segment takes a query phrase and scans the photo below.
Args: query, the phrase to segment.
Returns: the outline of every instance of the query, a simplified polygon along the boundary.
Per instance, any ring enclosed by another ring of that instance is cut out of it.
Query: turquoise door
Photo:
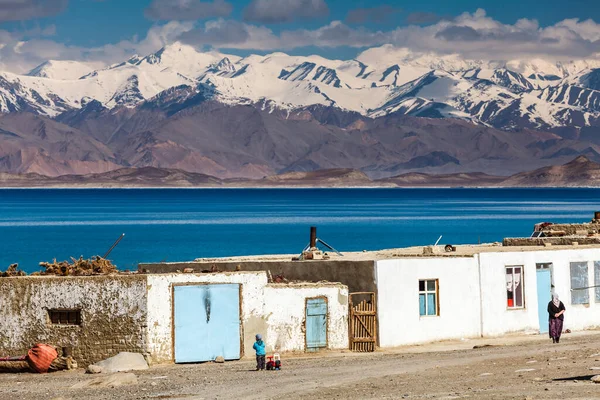
[[[239,284],[215,284],[213,285],[181,286],[174,286],[174,332],[175,362],[179,363],[211,361],[220,356],[227,360],[240,359],[240,327]]]
[[[538,309],[538,313],[540,333],[548,333],[549,329],[547,306],[551,299],[551,269],[537,269],[537,287]]]
[[[319,298],[315,299],[307,299],[306,306],[306,345],[307,351],[317,351],[318,349],[327,347],[327,304],[325,298]]]

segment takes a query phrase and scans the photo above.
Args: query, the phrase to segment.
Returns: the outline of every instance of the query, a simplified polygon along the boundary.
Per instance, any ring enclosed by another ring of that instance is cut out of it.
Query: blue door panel
[[[214,285],[180,286],[174,286],[174,309],[175,363],[212,361],[218,356],[222,356],[227,360],[240,359],[239,284],[216,284]]]
[[[537,270],[537,287],[538,309],[538,313],[540,333],[548,333],[549,328],[547,306],[551,299],[551,273],[550,269]]]
[[[308,351],[313,351],[327,346],[327,304],[325,299],[308,299],[306,305],[306,345]]]

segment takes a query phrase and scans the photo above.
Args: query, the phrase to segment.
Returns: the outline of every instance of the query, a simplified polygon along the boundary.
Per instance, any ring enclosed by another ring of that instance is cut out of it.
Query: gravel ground
[[[503,339],[471,341],[423,346],[366,354],[346,353],[326,353],[317,357],[283,357],[283,371],[255,372],[253,361],[157,366],[145,371],[135,371],[139,383],[114,388],[72,389],[73,385],[96,378],[102,375],[88,375],[80,371],[61,372],[43,375],[31,374],[0,374],[0,399],[222,399],[283,399],[367,399],[575,399],[600,399],[600,384],[593,384],[588,378],[600,372],[600,334],[566,335],[558,346],[539,337],[514,341]],[[492,346],[473,349],[473,345],[486,345]]]

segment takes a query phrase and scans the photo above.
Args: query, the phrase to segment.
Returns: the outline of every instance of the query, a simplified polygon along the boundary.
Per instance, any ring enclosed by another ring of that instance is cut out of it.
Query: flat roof
[[[355,252],[344,252],[342,257],[333,252],[327,252],[330,261],[372,261],[397,258],[410,257],[427,257],[431,258],[440,257],[471,257],[476,254],[490,252],[519,252],[564,250],[587,249],[600,248],[600,244],[584,245],[563,245],[541,246],[503,246],[502,243],[489,243],[487,244],[453,245],[457,251],[449,252],[444,252],[444,245],[434,246],[434,254],[423,254],[424,246],[419,246],[371,251]],[[210,258],[199,258],[189,263],[204,263],[208,264],[213,263],[236,262],[274,262],[291,261],[293,257],[298,257],[300,253],[296,254],[256,255]]]

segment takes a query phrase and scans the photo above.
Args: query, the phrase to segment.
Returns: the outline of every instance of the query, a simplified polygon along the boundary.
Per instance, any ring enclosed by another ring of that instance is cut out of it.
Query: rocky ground
[[[0,399],[221,399],[284,399],[361,399],[365,398],[386,399],[600,399],[600,384],[591,383],[590,378],[600,372],[600,333],[591,333],[565,335],[560,344],[554,345],[540,336],[502,339],[452,342],[366,354],[343,353],[328,353],[313,357],[283,358],[284,369],[280,371],[253,372],[254,363],[250,360],[220,364],[173,365],[152,367],[148,370],[135,372],[137,383],[132,375],[116,374],[125,378],[125,386],[90,388],[88,382],[104,375],[86,375],[82,371],[53,373],[45,375],[27,374],[0,374]]]

